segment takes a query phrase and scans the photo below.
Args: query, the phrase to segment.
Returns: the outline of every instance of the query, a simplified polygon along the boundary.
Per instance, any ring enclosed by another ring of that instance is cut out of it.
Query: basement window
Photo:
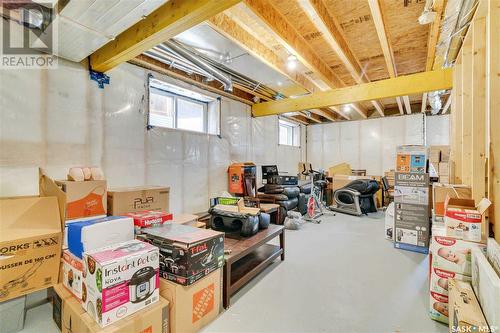
[[[153,126],[219,135],[220,133],[220,100],[202,94],[155,79],[150,78],[149,83],[149,104],[148,125]]]
[[[279,119],[279,144],[282,145],[292,146],[296,147],[300,147],[300,129],[301,131],[300,125],[292,122],[281,119]]]

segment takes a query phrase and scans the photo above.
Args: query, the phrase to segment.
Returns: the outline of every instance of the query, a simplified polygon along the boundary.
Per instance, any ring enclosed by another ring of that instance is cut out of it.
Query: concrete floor
[[[383,212],[360,218],[341,214],[323,217],[321,225],[307,224],[300,230],[286,232],[286,261],[275,263],[233,297],[231,307],[206,328],[203,332],[448,332],[448,327],[430,319],[428,315],[428,260],[426,255],[394,249],[392,243],[384,239],[384,227]]]
[[[306,224],[300,231],[286,231],[286,261],[276,262],[241,290],[232,299],[232,306],[204,330],[205,333],[212,332],[362,332],[448,332],[448,327],[428,318],[428,282],[427,278],[428,262],[426,255],[394,249],[391,242],[384,239],[383,213],[358,218],[341,214],[324,217],[321,224]],[[59,332],[52,320],[51,305],[46,304],[28,311],[24,332]]]

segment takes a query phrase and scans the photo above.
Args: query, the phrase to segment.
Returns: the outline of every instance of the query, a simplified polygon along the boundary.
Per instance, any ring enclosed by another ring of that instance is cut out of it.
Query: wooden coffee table
[[[225,263],[223,271],[223,306],[227,309],[230,305],[230,297],[238,291],[242,287],[261,272],[280,255],[282,262],[285,258],[285,231],[283,226],[271,224],[268,228],[260,231],[255,235],[251,237],[243,237],[226,234],[224,249],[231,252],[225,255]],[[279,236],[279,246],[266,243],[268,241]]]

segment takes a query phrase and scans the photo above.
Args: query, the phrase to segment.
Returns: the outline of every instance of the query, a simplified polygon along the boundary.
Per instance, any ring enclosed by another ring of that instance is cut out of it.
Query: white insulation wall
[[[406,144],[424,144],[427,136],[427,144],[448,144],[449,121],[448,116],[441,116],[425,117],[421,114],[407,116],[389,117],[355,121],[331,123],[322,125],[307,126],[307,160],[316,168],[327,169],[334,165],[345,162],[349,163],[353,169],[366,169],[368,175],[382,175],[386,170],[394,169],[396,156],[396,146]]]
[[[0,76],[0,195],[5,196],[38,194],[37,166],[45,168],[50,176],[59,179],[65,177],[69,166],[98,165],[103,167],[109,187],[143,185],[165,185],[171,187],[170,206],[172,212],[198,212],[207,209],[209,197],[218,195],[227,189],[227,166],[234,161],[252,161],[258,165],[278,163],[280,170],[296,173],[298,162],[305,158],[305,149],[277,145],[278,133],[277,117],[250,118],[250,106],[222,97],[221,112],[221,137],[183,131],[159,128],[146,131],[147,99],[147,78],[150,71],[128,64],[121,65],[110,72],[111,83],[100,90],[96,82],[90,81],[86,67],[79,64],[60,60],[58,70],[3,70]],[[210,95],[212,94],[159,74],[152,73],[157,78]],[[305,148],[305,128],[302,127],[303,146]]]

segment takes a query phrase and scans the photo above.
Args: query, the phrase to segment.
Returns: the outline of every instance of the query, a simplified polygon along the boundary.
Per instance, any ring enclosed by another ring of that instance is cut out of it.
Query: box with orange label
[[[249,162],[244,163],[234,163],[229,166],[228,171],[229,181],[228,179],[229,187],[229,192],[233,194],[245,194],[245,177],[256,177],[256,164]]]
[[[106,215],[107,209],[107,192],[105,180],[83,181],[69,181],[67,180],[55,181],[49,177],[40,169],[39,172],[39,190],[40,196],[54,196],[58,198],[60,214],[63,221],[77,219],[94,216]]]
[[[222,283],[221,285],[222,276],[220,268],[189,286],[183,286],[173,282],[164,279],[160,279],[160,295],[171,303],[170,312],[170,333],[186,333],[197,332],[216,318],[220,311],[221,307]]]
[[[396,172],[403,172],[422,173],[426,173],[427,147],[419,145],[404,145],[402,146],[398,146],[396,152]]]

